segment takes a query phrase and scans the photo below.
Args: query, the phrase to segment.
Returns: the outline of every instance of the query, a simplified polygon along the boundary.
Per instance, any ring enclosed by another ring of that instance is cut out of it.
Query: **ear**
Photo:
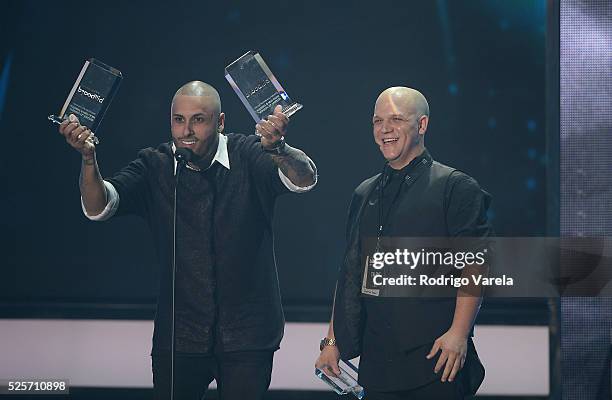
[[[219,133],[223,132],[224,128],[225,120],[225,115],[224,113],[220,113],[218,119],[217,124],[217,130]]]
[[[428,125],[429,117],[425,115],[422,115],[419,119],[418,123],[419,123],[418,133],[422,135],[424,135],[427,129]]]

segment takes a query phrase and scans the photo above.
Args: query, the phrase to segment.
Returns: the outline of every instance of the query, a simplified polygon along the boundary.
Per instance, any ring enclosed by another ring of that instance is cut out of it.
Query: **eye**
[[[379,119],[377,119],[373,121],[373,125],[377,125],[381,123],[381,120]]]
[[[397,121],[402,121],[404,120],[400,117],[396,117],[398,116],[392,118],[394,119],[392,120]]]
[[[202,123],[206,120],[201,116],[198,116],[194,118],[194,121],[197,123]]]
[[[182,123],[183,121],[183,117],[179,116],[174,116],[173,119],[174,122],[177,123]]]

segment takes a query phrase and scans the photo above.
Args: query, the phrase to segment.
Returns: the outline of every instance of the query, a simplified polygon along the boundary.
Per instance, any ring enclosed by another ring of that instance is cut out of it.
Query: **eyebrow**
[[[405,115],[399,114],[392,114],[388,117],[397,117],[408,118],[404,116]],[[378,118],[383,119],[383,117],[379,116],[375,114],[374,114],[372,118],[374,119]]]
[[[206,113],[202,113],[200,112],[195,114],[191,116],[194,117],[201,116],[207,118],[208,118],[208,115]],[[185,118],[184,117],[184,115],[177,113],[173,113],[173,116],[177,116]]]

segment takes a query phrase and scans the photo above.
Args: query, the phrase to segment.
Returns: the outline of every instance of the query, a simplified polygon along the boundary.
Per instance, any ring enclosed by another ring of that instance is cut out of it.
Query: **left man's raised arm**
[[[274,112],[265,120],[260,121],[256,126],[256,130],[261,136],[261,144],[264,150],[268,151],[273,161],[278,167],[282,174],[288,178],[295,186],[302,188],[312,187],[316,182],[316,168],[311,160],[303,151],[292,147],[284,143],[284,138],[287,132],[287,128],[289,120],[281,111],[281,106],[276,106]]]

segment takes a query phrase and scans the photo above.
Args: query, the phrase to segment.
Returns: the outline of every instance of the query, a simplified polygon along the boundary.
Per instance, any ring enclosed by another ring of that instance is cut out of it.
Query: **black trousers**
[[[464,398],[462,386],[460,380],[456,379],[452,382],[442,382],[439,380],[434,381],[425,385],[407,391],[389,392],[381,392],[371,391],[365,388],[366,393],[365,400],[463,400]]]
[[[262,399],[270,384],[274,351],[246,351],[211,355],[177,354],[175,360],[174,400],[198,400],[202,399],[210,383],[215,379],[220,400]],[[167,355],[152,355],[152,364],[154,391],[154,399],[163,400],[170,400],[170,380],[171,358],[168,353]]]

